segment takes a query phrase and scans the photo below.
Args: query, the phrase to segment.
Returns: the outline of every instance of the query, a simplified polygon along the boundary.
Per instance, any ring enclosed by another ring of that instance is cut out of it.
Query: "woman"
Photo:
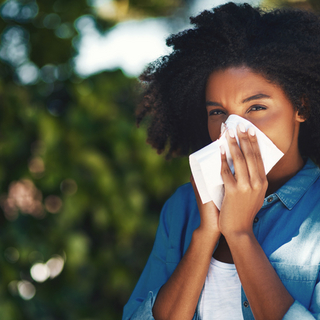
[[[231,113],[249,120],[268,137],[285,154],[266,176],[264,170],[255,133],[252,129],[246,131],[241,125],[237,127],[241,150],[236,142],[235,132],[228,130],[227,136],[236,174],[231,173],[226,160],[225,150],[221,150],[221,173],[226,189],[220,213],[212,202],[202,204],[192,177],[191,183],[180,187],[163,208],[153,250],[139,281],[124,311],[123,319],[320,319],[320,171],[318,167],[320,159],[320,20],[315,14],[294,10],[277,10],[265,13],[246,4],[240,5],[229,3],[191,19],[196,28],[169,37],[167,44],[173,47],[173,52],[149,67],[140,78],[146,86],[142,107],[138,115],[138,122],[150,115],[149,142],[161,153],[169,144],[168,155],[185,155],[219,138],[221,125]]]

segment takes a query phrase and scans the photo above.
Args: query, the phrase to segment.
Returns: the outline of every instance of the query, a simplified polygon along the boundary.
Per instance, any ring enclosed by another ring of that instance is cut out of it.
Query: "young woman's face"
[[[234,67],[215,72],[210,75],[207,82],[206,91],[206,105],[208,117],[208,127],[210,138],[213,141],[219,138],[221,125],[227,119],[229,115],[234,114],[243,117],[251,122],[269,137],[278,148],[284,153],[292,153],[292,155],[298,155],[298,141],[299,125],[304,119],[300,117],[283,91],[280,87],[267,81],[263,76],[252,72],[250,68],[244,67]]]

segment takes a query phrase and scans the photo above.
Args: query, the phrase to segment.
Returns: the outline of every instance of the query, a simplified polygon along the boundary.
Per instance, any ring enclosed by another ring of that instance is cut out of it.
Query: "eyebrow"
[[[223,106],[219,103],[210,101],[206,101],[206,107],[208,106],[212,106],[221,107]]]
[[[242,103],[250,102],[250,101],[262,99],[270,99],[272,98],[268,95],[264,94],[258,94],[251,96],[243,100],[242,99]],[[211,101],[206,101],[206,107],[209,106],[223,107],[220,103]]]
[[[242,103],[245,103],[253,100],[264,99],[270,99],[271,97],[265,94],[258,94],[254,95],[243,100]]]

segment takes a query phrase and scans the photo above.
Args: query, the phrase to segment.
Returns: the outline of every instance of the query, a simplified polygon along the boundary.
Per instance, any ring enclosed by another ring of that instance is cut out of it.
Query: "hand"
[[[219,211],[213,202],[213,201],[203,204],[201,200],[200,196],[194,181],[193,176],[191,176],[190,179],[191,183],[193,187],[196,198],[197,203],[200,214],[200,218],[201,220],[200,225],[198,229],[205,232],[208,232],[208,234],[217,235],[221,236],[220,235],[219,226]]]
[[[227,133],[227,139],[235,170],[235,174],[233,175],[228,165],[225,152],[221,151],[221,161],[222,159],[221,173],[225,188],[225,195],[220,212],[219,225],[220,231],[226,236],[233,233],[252,233],[253,220],[260,209],[263,203],[268,184],[255,132],[253,127],[249,128],[248,132],[246,132],[244,126],[239,125],[237,128],[241,151],[237,143],[233,132],[229,130]]]

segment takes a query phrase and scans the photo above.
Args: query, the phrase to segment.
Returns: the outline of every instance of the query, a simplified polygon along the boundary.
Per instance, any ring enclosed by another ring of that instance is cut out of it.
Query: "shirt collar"
[[[319,178],[320,174],[320,170],[318,166],[309,158],[306,163],[302,169],[292,178],[279,189],[274,193],[280,200],[287,208],[287,209],[291,210],[302,197],[308,190],[313,183]]]

